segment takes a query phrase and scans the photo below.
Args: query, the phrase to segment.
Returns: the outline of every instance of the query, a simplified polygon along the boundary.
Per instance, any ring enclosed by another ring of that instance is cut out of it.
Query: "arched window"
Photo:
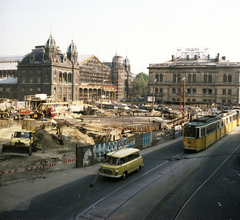
[[[209,74],[209,83],[212,83],[212,74]]]
[[[68,79],[68,83],[71,83],[72,81],[72,74],[70,73],[67,75]]]
[[[227,75],[225,73],[223,76],[223,82],[227,82]]]
[[[181,82],[181,76],[182,75],[178,74],[178,82]]]
[[[232,82],[232,77],[230,73],[228,76],[228,82]]]
[[[188,83],[191,83],[191,74],[189,74],[188,77]]]
[[[160,74],[160,82],[163,82],[163,74]]]
[[[62,72],[59,72],[59,83],[62,83]]]
[[[193,82],[196,83],[196,74],[193,74]]]
[[[160,75],[156,74],[156,78],[154,78],[158,80],[156,81],[159,81],[159,76]]]
[[[207,83],[207,74],[204,74],[204,83]]]
[[[176,74],[174,74],[173,77],[173,82],[176,82]]]

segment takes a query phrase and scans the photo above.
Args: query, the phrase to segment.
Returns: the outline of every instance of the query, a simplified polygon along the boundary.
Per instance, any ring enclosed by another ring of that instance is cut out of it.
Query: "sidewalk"
[[[30,205],[30,200],[34,197],[40,195],[56,188],[64,185],[81,178],[88,175],[93,175],[97,174],[101,163],[81,168],[75,168],[67,170],[61,171],[55,171],[51,172],[51,171],[46,172],[46,178],[39,178],[29,179],[25,181],[13,183],[6,185],[0,186],[0,212],[4,211],[17,210],[24,210],[26,206]],[[163,143],[141,150],[141,154],[143,155],[166,146],[182,139],[182,137],[178,137],[180,138]]]

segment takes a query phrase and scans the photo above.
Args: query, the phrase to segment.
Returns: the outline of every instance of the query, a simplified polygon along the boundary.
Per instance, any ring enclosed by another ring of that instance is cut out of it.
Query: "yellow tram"
[[[230,132],[238,126],[240,121],[239,114],[239,110],[232,110],[230,111],[226,111],[216,116],[207,116],[195,119],[194,120],[189,122],[184,125],[184,129],[183,146],[184,150],[189,151],[200,151],[205,149]]]

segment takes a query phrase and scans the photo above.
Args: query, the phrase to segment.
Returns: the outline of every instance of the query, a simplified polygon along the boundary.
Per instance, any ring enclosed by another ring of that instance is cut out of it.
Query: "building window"
[[[71,83],[72,81],[72,74],[70,73],[68,74],[67,75],[68,83]]]
[[[193,74],[193,83],[196,83],[196,74]]]
[[[231,95],[232,94],[232,90],[230,89],[228,89],[228,95]]]
[[[172,101],[175,101],[175,98],[172,98]]]
[[[222,100],[222,103],[225,104],[226,102],[226,100]]]
[[[192,99],[192,102],[196,102],[196,99]]]
[[[226,89],[223,89],[222,92],[223,95],[226,95]]]
[[[207,94],[207,89],[203,89],[203,94]]]
[[[41,87],[38,87],[37,91],[40,92],[41,91]]]
[[[173,77],[173,82],[176,82],[176,74],[174,74]]]
[[[160,93],[163,93],[163,88],[160,88]]]
[[[191,94],[191,89],[187,89],[188,94]]]
[[[228,104],[231,104],[231,100],[228,100]]]
[[[41,77],[38,77],[37,79],[39,84],[40,82],[41,84]]]
[[[196,89],[193,89],[193,94],[197,93],[196,92]]]
[[[209,83],[212,83],[212,76],[213,75],[209,74]]]
[[[189,99],[187,99],[187,102],[191,102],[191,100]]]
[[[232,82],[232,77],[230,73],[228,76],[228,82]]]
[[[22,91],[25,91],[25,87],[22,87]]]
[[[180,94],[181,92],[181,88],[177,88],[177,94]]]
[[[227,75],[225,73],[223,76],[223,82],[227,82]]]
[[[178,82],[181,82],[181,76],[182,75],[178,74]]]
[[[191,74],[189,74],[188,77],[188,83],[191,83]]]
[[[31,83],[33,83],[33,78],[34,77],[30,76],[29,81]]]
[[[25,83],[25,77],[22,77],[22,83]]]
[[[10,87],[6,87],[6,91],[9,92],[10,91]]]
[[[0,87],[0,91],[3,91],[3,87]]]
[[[159,76],[160,75],[156,74],[156,78],[155,78],[158,82],[159,80]]]
[[[163,82],[163,74],[160,74],[160,82]]]
[[[212,94],[212,89],[208,89],[208,93],[211,94]]]
[[[176,93],[176,89],[174,88],[172,88],[172,93],[175,94]]]
[[[207,83],[207,74],[204,74],[204,83]]]
[[[31,93],[33,90],[33,88],[31,86],[29,90]]]
[[[158,92],[158,88],[156,88],[155,91],[156,95]]]

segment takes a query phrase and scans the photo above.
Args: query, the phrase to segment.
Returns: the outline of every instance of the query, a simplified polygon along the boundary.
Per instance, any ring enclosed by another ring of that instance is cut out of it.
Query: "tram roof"
[[[190,121],[189,123],[186,124],[189,126],[202,126],[213,122],[219,120],[219,117],[213,116],[204,116],[206,117],[202,117],[192,120],[194,121]]]
[[[204,116],[206,117],[202,117],[192,120],[195,122],[209,123],[212,122],[219,120],[219,117],[213,116]]]

